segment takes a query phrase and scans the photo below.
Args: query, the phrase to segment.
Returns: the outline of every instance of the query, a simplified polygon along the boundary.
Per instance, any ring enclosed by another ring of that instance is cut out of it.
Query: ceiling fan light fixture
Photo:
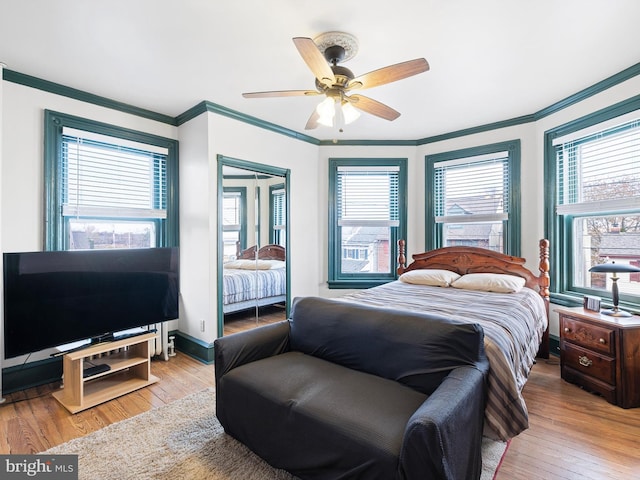
[[[349,124],[353,122],[359,118],[361,114],[350,102],[344,101],[342,104],[342,110],[344,117],[345,124]]]
[[[328,97],[316,106],[316,111],[319,117],[318,118],[317,123],[324,126],[331,127],[337,126],[341,128],[345,125],[350,124],[360,117],[360,112],[347,101],[338,98]]]
[[[318,113],[319,117],[317,121],[320,125],[331,127],[333,126],[333,122],[335,115],[335,100],[331,97],[326,97],[316,108],[316,112]]]

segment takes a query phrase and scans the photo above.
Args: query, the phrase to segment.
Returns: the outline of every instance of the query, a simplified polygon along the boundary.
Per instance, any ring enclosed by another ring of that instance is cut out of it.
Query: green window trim
[[[283,233],[286,229],[285,218],[284,214],[286,210],[285,199],[286,197],[285,192],[286,192],[284,183],[272,185],[269,186],[269,240],[271,244],[277,244],[285,247],[287,246],[281,244],[286,243],[286,237]]]
[[[44,250],[63,250],[68,248],[68,240],[65,236],[65,221],[62,216],[62,191],[60,169],[63,139],[63,129],[66,127],[119,139],[161,147],[167,150],[167,160],[166,169],[167,181],[166,204],[166,220],[157,220],[156,246],[178,246],[179,240],[178,143],[179,141],[151,134],[48,110],[45,110],[44,127],[44,155],[45,227]]]
[[[440,162],[487,155],[506,151],[508,156],[508,218],[504,220],[503,237],[504,253],[514,256],[520,256],[521,248],[521,170],[520,166],[521,160],[521,148],[520,139],[514,140],[425,156],[425,250],[429,251],[443,246],[443,223],[436,223],[437,202],[434,194],[436,187],[436,165]]]
[[[239,239],[240,243],[239,248],[241,250],[248,248],[247,241],[247,221],[248,216],[247,211],[247,187],[235,187],[229,186],[223,188],[223,195],[230,193],[234,193],[238,194],[240,201],[240,219]],[[223,233],[225,230],[225,226],[223,222]]]
[[[398,250],[397,240],[406,238],[407,226],[407,158],[329,158],[329,195],[328,230],[329,234],[328,271],[328,285],[330,289],[355,289],[368,288],[386,283],[397,279],[396,271]],[[339,224],[338,187],[338,169],[342,168],[355,167],[370,167],[378,169],[388,167],[392,169],[397,169],[397,190],[398,194],[395,200],[397,211],[397,226],[390,227],[389,252],[390,270],[387,274],[382,272],[372,273],[341,273],[341,264],[343,248]]]
[[[544,137],[544,164],[545,194],[544,201],[545,237],[549,239],[551,244],[550,255],[551,299],[553,303],[570,306],[581,305],[585,294],[601,296],[605,301],[611,298],[611,290],[590,289],[573,286],[571,273],[573,269],[572,259],[574,258],[573,246],[571,241],[573,220],[580,215],[556,215],[556,207],[558,203],[556,157],[556,148],[554,143],[557,139],[608,121],[635,111],[640,110],[640,94],[566,123],[545,132]],[[640,313],[640,301],[636,298],[620,294],[620,307],[636,313]],[[604,214],[613,212],[600,212]]]

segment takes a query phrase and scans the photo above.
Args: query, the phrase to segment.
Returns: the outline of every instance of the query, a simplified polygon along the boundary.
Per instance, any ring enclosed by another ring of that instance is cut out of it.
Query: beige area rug
[[[75,439],[47,450],[44,454],[77,454],[79,458],[79,478],[86,480],[106,480],[110,479],[127,480],[163,479],[168,480],[258,480],[271,479],[291,480],[296,478],[285,471],[274,469],[244,446],[226,434],[215,416],[215,389],[209,388],[179,400],[120,422],[108,426],[87,436]],[[482,449],[483,459],[482,480],[492,480],[508,444],[485,439]]]

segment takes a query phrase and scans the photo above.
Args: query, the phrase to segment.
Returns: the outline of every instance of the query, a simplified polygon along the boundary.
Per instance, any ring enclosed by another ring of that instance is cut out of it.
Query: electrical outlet
[[[205,332],[205,320],[201,320],[201,332]]]

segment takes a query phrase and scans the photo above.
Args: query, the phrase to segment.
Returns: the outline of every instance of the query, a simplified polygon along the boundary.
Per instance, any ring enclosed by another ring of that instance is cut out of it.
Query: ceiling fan
[[[305,129],[316,129],[318,125],[335,126],[341,131],[343,126],[352,122],[359,116],[359,110],[393,122],[401,114],[389,106],[365,96],[357,94],[348,95],[349,92],[375,87],[403,79],[429,70],[429,64],[424,58],[420,58],[392,65],[355,77],[351,70],[337,63],[348,61],[357,53],[357,42],[354,36],[343,32],[328,32],[313,39],[304,37],[294,37],[293,41],[298,51],[316,78],[315,83],[316,90],[290,90],[243,93],[244,98],[257,98],[325,95],[326,99],[319,104],[308,119]]]

